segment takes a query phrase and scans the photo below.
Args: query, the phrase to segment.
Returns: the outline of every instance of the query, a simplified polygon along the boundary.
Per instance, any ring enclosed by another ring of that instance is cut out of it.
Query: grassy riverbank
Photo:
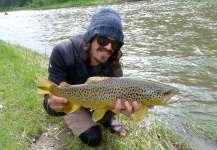
[[[49,1],[43,0],[45,1],[41,1],[41,3],[37,3],[37,0],[36,3],[29,4],[27,7],[29,8],[40,9],[45,9],[58,8],[65,7],[80,6],[97,5],[104,5],[109,4],[122,3],[126,1],[127,0],[76,0],[65,2],[59,2],[57,1],[53,3],[49,3]]]
[[[20,46],[11,45],[0,40],[0,84],[0,148],[5,150],[39,148],[48,149],[49,147],[42,147],[43,143],[53,144],[52,146],[62,146],[58,149],[72,149],[76,150],[81,149],[91,149],[82,143],[79,139],[74,137],[66,125],[63,117],[51,117],[46,114],[42,106],[43,96],[37,94],[36,84],[37,84],[36,78],[39,76],[47,76],[47,69],[48,59],[44,56],[38,54]],[[128,128],[131,134],[124,138],[119,138],[118,136],[111,133],[106,129],[103,130],[103,141],[96,149],[100,150],[105,149],[122,149],[126,150],[131,149],[131,150],[138,149],[151,149],[149,150],[158,149],[190,149],[191,146],[184,141],[163,123],[158,122],[157,120],[152,121],[150,125],[146,125],[145,123],[135,123],[130,120],[132,119],[120,115],[120,119]],[[45,138],[38,142],[43,136]]]
[[[47,118],[43,111],[41,97],[38,96],[36,92],[36,76],[41,75],[46,75],[46,69],[47,59],[35,53],[23,48],[19,46],[13,46],[0,41],[0,75],[0,80],[1,84],[0,89],[0,104],[2,109],[0,111],[0,149],[24,149],[26,148],[31,137],[37,136],[41,131],[41,124],[46,124]]]

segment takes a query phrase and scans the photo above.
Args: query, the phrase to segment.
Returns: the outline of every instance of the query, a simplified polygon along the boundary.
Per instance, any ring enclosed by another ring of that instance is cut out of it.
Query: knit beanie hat
[[[124,35],[123,35],[121,19],[118,13],[113,9],[109,7],[102,7],[92,15],[92,19],[88,27],[84,36],[84,42],[86,43],[90,41],[93,36],[97,35],[102,36],[102,35],[111,37],[117,40],[123,44],[124,44]]]

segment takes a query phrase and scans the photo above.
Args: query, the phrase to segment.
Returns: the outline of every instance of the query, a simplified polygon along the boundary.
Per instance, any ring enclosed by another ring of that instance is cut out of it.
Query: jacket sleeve
[[[61,43],[54,47],[54,48],[51,54],[48,69],[48,79],[58,85],[63,81],[66,81],[68,74],[68,67],[67,60],[66,56],[68,56],[67,52],[68,51],[66,50],[70,48],[70,44],[68,44],[65,42],[66,43]],[[44,101],[43,105],[47,113],[52,116],[64,116],[65,114],[66,113],[60,112],[56,112],[55,110],[51,109],[48,103],[49,95],[46,94],[44,97]]]

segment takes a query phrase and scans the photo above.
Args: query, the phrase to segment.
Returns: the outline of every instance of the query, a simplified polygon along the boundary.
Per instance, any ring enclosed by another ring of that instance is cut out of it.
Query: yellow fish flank
[[[118,77],[89,77],[85,84],[75,85],[70,85],[64,82],[62,82],[59,86],[48,80],[40,77],[38,79],[38,94],[51,94],[62,97],[66,98],[70,103],[72,107],[72,109],[64,113],[69,113],[74,111],[81,107],[91,108],[94,109],[93,115],[92,117],[95,122],[99,120],[103,117],[107,110],[115,108],[116,100],[120,98],[122,101],[122,109],[126,108],[125,107],[123,102],[127,100],[131,103],[135,100],[141,104],[140,109],[134,112],[134,121],[141,121],[148,113],[148,106],[153,105],[163,105],[178,102],[178,99],[171,99],[171,97],[175,95],[180,91],[177,88],[159,83],[152,81],[141,79],[137,79]]]

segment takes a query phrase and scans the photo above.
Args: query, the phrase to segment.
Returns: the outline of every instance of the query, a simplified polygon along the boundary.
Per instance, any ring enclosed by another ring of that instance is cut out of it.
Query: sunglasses
[[[101,36],[97,35],[97,43],[101,46],[105,46],[109,44],[110,42],[111,44],[112,49],[116,51],[120,50],[120,48],[121,48],[123,44],[120,42],[115,40],[111,40],[107,37],[105,36]]]

